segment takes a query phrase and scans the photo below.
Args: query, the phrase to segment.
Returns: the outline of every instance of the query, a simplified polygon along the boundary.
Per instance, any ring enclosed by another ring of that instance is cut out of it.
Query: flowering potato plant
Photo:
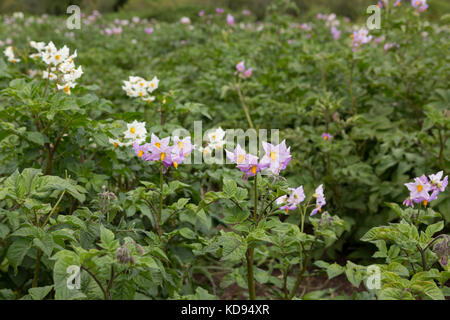
[[[326,204],[322,184],[318,187],[305,203],[305,194],[302,186],[290,189],[283,178],[279,176],[280,171],[285,169],[291,159],[290,150],[283,142],[278,145],[262,142],[264,156],[260,157],[247,153],[239,144],[234,151],[226,151],[228,159],[236,164],[236,168],[243,172],[242,180],[248,180],[251,176],[253,186],[249,189],[238,187],[236,181],[228,179],[223,181],[223,192],[207,192],[202,204],[210,207],[208,211],[214,211],[213,203],[219,200],[227,200],[229,205],[220,217],[225,228],[202,252],[213,253],[232,266],[242,264],[239,269],[234,269],[222,279],[221,286],[226,287],[236,282],[239,286],[248,288],[249,299],[256,299],[255,282],[268,285],[279,298],[291,299],[297,295],[299,287],[306,273],[314,246],[330,246],[347,227],[342,219],[324,212],[321,218],[310,218],[313,229],[311,234],[306,233],[305,220],[308,214],[312,216],[322,211],[322,207]],[[295,223],[282,221],[283,216],[291,214],[299,210],[299,219]],[[266,168],[270,176],[260,175]],[[279,272],[281,279],[273,276],[273,272]],[[295,276],[290,273],[297,268]],[[265,250],[264,244],[270,244]]]
[[[439,193],[445,191],[449,176],[443,177],[441,171],[436,174],[431,174],[428,178],[424,175],[415,178],[413,182],[404,184],[410,192],[410,196],[404,201],[404,205],[411,206],[405,209],[394,203],[387,204],[397,216],[400,221],[386,226],[375,227],[369,230],[360,240],[376,244],[377,250],[372,257],[385,260],[385,264],[374,264],[367,268],[353,264],[349,261],[346,266],[341,266],[318,261],[317,265],[325,270],[331,278],[345,272],[348,278],[354,286],[359,287],[360,283],[372,275],[373,270],[377,270],[378,281],[377,285],[367,282],[366,286],[370,292],[380,299],[400,300],[423,299],[433,299],[444,300],[448,293],[449,287],[444,284],[450,279],[449,266],[448,268],[450,249],[449,245],[450,235],[441,232],[444,228],[444,221],[441,214],[428,207],[429,201],[436,200]]]

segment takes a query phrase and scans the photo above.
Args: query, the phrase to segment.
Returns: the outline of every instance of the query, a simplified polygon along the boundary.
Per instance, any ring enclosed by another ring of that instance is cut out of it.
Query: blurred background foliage
[[[274,0],[57,0],[2,0],[0,3],[0,13],[7,13],[17,11],[21,11],[36,14],[65,14],[68,6],[72,4],[79,5],[83,11],[88,12],[95,10],[103,12],[116,12],[120,11],[135,12],[139,12],[141,16],[145,15],[149,18],[154,18],[165,21],[173,21],[184,15],[189,16],[195,16],[199,10],[206,9],[213,9],[217,7],[227,8],[233,10],[250,9],[258,19],[263,19],[267,7]],[[327,13],[333,12],[340,16],[345,16],[354,20],[362,16],[361,14],[370,4],[376,4],[376,0],[294,0],[299,8],[298,12],[292,12],[292,14],[309,15],[314,15],[318,12]],[[438,20],[442,13],[450,13],[450,1],[446,0],[429,0],[430,5],[429,14],[431,19]],[[402,0],[406,3],[410,0]]]

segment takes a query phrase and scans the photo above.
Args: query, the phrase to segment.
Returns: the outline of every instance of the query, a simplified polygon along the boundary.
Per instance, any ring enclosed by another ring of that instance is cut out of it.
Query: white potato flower
[[[147,131],[145,127],[146,123],[144,122],[139,122],[135,120],[131,123],[127,124],[127,129],[124,133],[124,137],[134,142],[135,141],[141,141],[145,140],[147,133]]]
[[[129,97],[140,98],[144,101],[149,103],[155,100],[155,97],[151,96],[151,93],[158,88],[159,84],[159,79],[155,76],[150,82],[141,77],[130,76],[128,81],[126,80],[123,81],[124,85],[123,84],[122,88],[126,93]]]
[[[21,61],[21,60],[15,57],[13,47],[11,46],[5,47],[4,54],[7,58],[7,60],[13,64],[14,64]]]
[[[210,147],[214,149],[219,149],[223,147],[225,145],[226,141],[224,140],[225,134],[226,133],[220,126],[219,128],[209,133],[208,133],[207,137],[208,137]]]

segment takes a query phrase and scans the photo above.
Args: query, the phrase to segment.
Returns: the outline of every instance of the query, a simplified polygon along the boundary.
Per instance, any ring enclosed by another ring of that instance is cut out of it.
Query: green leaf
[[[10,289],[0,289],[0,300],[14,300],[16,298],[14,292]]]
[[[68,250],[62,250],[55,254],[52,259],[56,260],[53,270],[53,277],[55,293],[55,300],[66,300],[81,299],[87,297],[80,290],[76,289],[69,289],[67,284],[70,279],[69,277],[73,276],[75,274],[70,272],[69,267],[75,266],[76,267],[80,267],[80,260],[76,253]]]
[[[228,195],[230,197],[234,196],[237,190],[237,185],[235,181],[230,179],[224,179],[224,184],[223,189],[224,193]]]
[[[100,238],[101,242],[100,247],[110,251],[114,251],[118,249],[120,245],[118,240],[114,240],[115,237],[113,232],[101,225],[100,228]]]
[[[190,229],[185,227],[180,229],[179,228],[178,232],[181,236],[187,239],[194,239],[196,238],[196,234]]]
[[[422,293],[434,300],[445,300],[445,298],[442,292],[433,281],[414,281],[411,286],[412,290],[417,292]]]
[[[331,279],[341,274],[344,273],[345,269],[345,267],[338,265],[340,264],[334,263],[332,264],[330,264],[326,269],[327,274],[330,280]]]
[[[436,223],[428,226],[426,229],[425,233],[430,237],[431,237],[437,232],[441,231],[444,227],[444,221],[440,221]]]
[[[414,297],[408,292],[402,289],[390,287],[382,288],[378,296],[379,300],[414,300]]]
[[[53,285],[49,285],[51,286],[38,287],[34,288],[30,288],[28,292],[33,300],[43,300],[53,288]]]
[[[31,239],[23,238],[18,238],[12,243],[8,249],[7,254],[6,256],[10,264],[15,270],[17,273],[17,268],[21,263],[31,247],[32,240]]]
[[[39,145],[42,146],[45,144],[46,140],[46,138],[42,133],[38,132],[27,132],[26,135],[27,140]]]
[[[224,233],[218,238],[219,245],[222,247],[222,256],[221,260],[225,261],[238,262],[245,258],[245,254],[247,250],[247,245],[246,241],[239,236],[239,235],[232,232]]]

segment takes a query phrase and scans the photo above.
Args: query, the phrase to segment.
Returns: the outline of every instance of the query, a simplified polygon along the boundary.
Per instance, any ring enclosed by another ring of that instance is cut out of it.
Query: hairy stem
[[[239,83],[237,83],[236,87],[239,98],[244,111],[248,122],[250,126],[250,128],[254,129],[254,127],[250,114],[249,109],[245,101],[245,99],[241,91]]]
[[[254,301],[256,297],[255,294],[254,272],[253,268],[254,248],[249,248],[246,253],[247,267],[248,288],[249,294],[249,299]]]
[[[314,243],[312,243],[304,260],[304,262],[301,270],[292,289],[290,296],[289,294],[289,299],[292,299],[298,291],[300,285],[304,277],[304,273],[305,273],[309,262]]]
[[[104,299],[107,300],[108,300],[108,295],[105,289],[97,277],[87,268],[83,266],[81,266],[81,269],[85,270],[94,280],[100,288],[104,296]]]
[[[34,276],[32,284],[33,289],[34,288],[38,286],[38,282],[39,272],[40,265],[42,253],[41,249],[38,248],[37,251],[36,266],[35,264]]]
[[[160,202],[157,220],[158,230],[159,235],[161,236],[162,232],[161,227],[161,221],[163,202],[163,165],[161,161],[160,174]]]

